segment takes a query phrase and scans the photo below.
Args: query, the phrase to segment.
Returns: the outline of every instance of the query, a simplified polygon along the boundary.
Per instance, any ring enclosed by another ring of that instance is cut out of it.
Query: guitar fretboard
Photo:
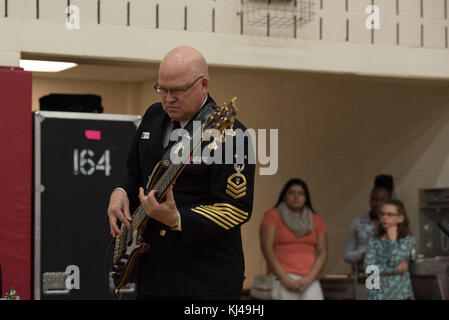
[[[157,190],[156,199],[160,202],[162,199],[162,195],[164,195],[169,186],[170,186],[175,178],[180,172],[185,164],[173,164],[171,163],[160,179],[153,188],[153,190]],[[137,228],[144,222],[147,217],[147,214],[141,204],[134,213],[132,217],[131,229],[133,230]]]

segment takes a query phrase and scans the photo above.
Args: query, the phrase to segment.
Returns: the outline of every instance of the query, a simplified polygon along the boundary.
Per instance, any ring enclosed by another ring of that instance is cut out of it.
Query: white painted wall
[[[449,26],[443,0],[424,0],[422,18],[420,0],[399,0],[399,15],[396,14],[396,0],[378,0],[374,3],[379,6],[381,29],[374,32],[374,43],[371,43],[371,31],[365,28],[366,13],[365,8],[372,0],[348,0],[348,10],[346,11],[346,0],[322,0],[323,9],[319,0],[314,0],[313,19],[304,25],[297,27],[296,40],[291,26],[283,28],[282,12],[265,7],[271,10],[272,24],[268,38],[266,25],[254,26],[247,22],[249,9],[254,9],[254,4],[248,0],[243,1],[243,6],[240,0],[109,0],[100,2],[100,25],[97,20],[98,12],[97,0],[72,0],[71,4],[80,7],[80,30],[70,30],[65,27],[67,2],[60,0],[41,0],[38,20],[36,2],[32,0],[9,0],[7,16],[5,18],[5,0],[0,0],[0,52],[26,52],[89,57],[148,61],[157,62],[172,48],[182,44],[192,45],[202,51],[211,65],[334,72],[400,77],[449,78],[449,51],[447,47],[446,30]],[[0,58],[0,64],[11,64],[11,56],[2,54]],[[244,14],[243,36],[240,33],[240,11]],[[130,2],[130,27],[127,26],[127,6]],[[184,11],[187,7],[187,30],[185,30]],[[214,26],[212,22],[212,12],[216,13]],[[423,48],[420,42],[423,35]]]

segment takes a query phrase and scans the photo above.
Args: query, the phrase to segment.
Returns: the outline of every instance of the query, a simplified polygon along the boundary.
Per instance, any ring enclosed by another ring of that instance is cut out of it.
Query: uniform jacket
[[[139,294],[165,296],[198,296],[207,297],[233,295],[240,295],[244,278],[244,259],[241,235],[241,225],[250,220],[253,204],[253,193],[255,164],[248,164],[249,148],[250,142],[246,141],[245,152],[246,163],[239,175],[234,164],[188,164],[176,181],[173,189],[175,201],[181,217],[181,231],[174,231],[150,217],[144,237],[151,247],[149,251],[141,256],[137,274],[137,285]],[[161,103],[155,103],[147,110],[138,129],[129,154],[126,174],[120,184],[128,193],[132,209],[138,206],[138,187],[145,186],[153,168],[161,158],[166,150],[162,144],[162,138],[165,132],[169,118],[162,108]],[[247,130],[237,119],[232,129]],[[210,96],[205,104],[214,103]]]

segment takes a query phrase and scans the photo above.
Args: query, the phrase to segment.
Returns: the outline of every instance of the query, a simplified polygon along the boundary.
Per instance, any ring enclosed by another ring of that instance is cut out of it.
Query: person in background
[[[281,285],[280,300],[323,300],[323,294],[320,284],[317,279],[325,264],[328,250],[326,228],[323,218],[313,210],[310,194],[306,183],[299,179],[290,179],[282,190],[275,207],[265,212],[260,228],[261,249],[266,260],[269,273],[273,273],[280,279]]]
[[[379,220],[378,214],[383,203],[392,199],[393,189],[394,191],[393,177],[388,175],[378,175],[375,179],[374,186],[370,195],[370,209],[369,213],[355,219],[351,223],[349,229],[346,245],[344,251],[344,260],[353,265],[353,272],[359,272],[364,273],[363,266],[363,261],[369,240],[373,235],[376,226]]]
[[[415,243],[415,238],[410,234],[409,223],[403,202],[396,200],[391,200],[386,202],[382,207],[380,215],[380,223],[377,228],[375,236],[369,240],[364,265],[365,269],[371,266],[377,267],[379,272],[379,287],[367,289],[368,296],[369,300],[401,300],[414,299],[410,275],[408,266]]]

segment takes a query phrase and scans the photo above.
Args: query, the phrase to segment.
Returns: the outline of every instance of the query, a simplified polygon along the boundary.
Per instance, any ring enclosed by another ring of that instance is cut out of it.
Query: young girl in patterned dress
[[[379,215],[380,221],[376,235],[369,240],[368,247],[364,263],[365,269],[369,266],[376,266],[379,270],[380,282],[379,280],[380,287],[368,289],[368,296],[370,300],[399,300],[414,299],[410,276],[408,269],[412,250],[415,244],[415,239],[410,233],[408,220],[403,203],[398,200],[392,200],[387,202],[383,205]]]

